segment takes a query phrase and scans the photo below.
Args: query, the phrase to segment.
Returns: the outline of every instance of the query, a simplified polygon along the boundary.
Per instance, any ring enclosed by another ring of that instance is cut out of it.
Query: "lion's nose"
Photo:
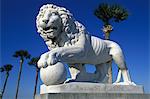
[[[48,20],[44,19],[42,20],[46,25],[48,22]]]

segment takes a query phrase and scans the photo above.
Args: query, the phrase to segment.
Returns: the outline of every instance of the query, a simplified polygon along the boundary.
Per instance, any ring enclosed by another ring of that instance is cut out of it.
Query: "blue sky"
[[[121,5],[128,10],[129,16],[127,20],[120,23],[112,23],[114,27],[114,30],[111,35],[110,39],[119,43],[124,51],[125,57],[132,79],[135,83],[139,85],[143,85],[146,92],[150,93],[150,77],[149,50],[149,46],[148,48],[149,42],[149,14],[148,10],[149,10],[148,0],[138,0],[134,1],[128,0],[88,0],[90,1],[84,0],[1,0],[1,13],[0,46],[0,66],[5,64],[10,63],[15,66],[14,67],[10,74],[9,80],[7,85],[5,94],[4,95],[5,99],[13,99],[15,95],[17,78],[19,69],[19,60],[12,57],[13,53],[17,50],[23,49],[27,50],[31,53],[33,57],[38,56],[47,51],[48,51],[47,47],[44,42],[42,38],[38,35],[35,22],[39,9],[43,4],[52,3],[61,6],[66,7],[74,15],[75,19],[84,24],[88,31],[93,35],[103,38],[103,34],[101,30],[103,24],[93,13],[99,4],[103,2],[116,3]],[[32,98],[35,76],[35,69],[27,65],[27,61],[23,65],[23,69],[19,92],[19,99],[30,99]],[[4,80],[4,74],[1,74],[0,86],[1,90]],[[117,66],[113,65],[114,71],[116,71],[116,67]],[[88,68],[88,72],[92,70],[92,68]],[[39,82],[38,86],[43,83]],[[116,73],[113,74],[116,75]],[[39,93],[39,87],[38,90]]]

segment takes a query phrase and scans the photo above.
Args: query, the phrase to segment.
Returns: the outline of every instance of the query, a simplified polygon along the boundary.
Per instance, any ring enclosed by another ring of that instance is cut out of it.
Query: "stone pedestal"
[[[71,83],[56,85],[47,86],[45,85],[41,85],[40,92],[40,94],[53,93],[144,93],[143,88],[143,86],[138,86],[140,85],[135,86],[131,85],[117,85],[109,84],[93,83],[77,82],[73,82]]]
[[[36,98],[34,99],[150,99],[150,95],[146,94],[129,94],[113,93],[48,93],[50,94],[46,94],[36,95]]]
[[[41,95],[36,95],[36,98],[34,99],[149,99],[149,95],[145,95],[144,93],[143,86],[138,86],[140,85],[135,86],[129,85],[115,85],[109,84],[91,83],[85,83],[77,82],[73,82],[71,83],[64,84],[58,85],[47,86],[45,85],[41,85],[40,94]]]

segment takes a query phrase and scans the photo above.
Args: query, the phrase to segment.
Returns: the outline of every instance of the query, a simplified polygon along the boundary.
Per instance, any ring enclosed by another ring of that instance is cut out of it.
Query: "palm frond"
[[[4,72],[4,71],[8,72],[12,70],[13,66],[11,64],[7,64],[5,65],[0,68],[0,72]]]
[[[31,58],[31,60],[27,63],[30,65],[37,67],[37,63],[40,58],[41,57],[35,57]]]
[[[12,70],[13,66],[11,64],[8,64],[4,65],[5,72],[6,71],[8,72]]]
[[[119,22],[124,20],[127,19],[128,15],[128,14],[127,10],[122,7],[121,6],[116,4],[112,5],[105,3],[101,3],[103,4],[100,4],[98,8],[94,11],[94,15],[98,17],[99,19],[103,21],[104,25],[104,26],[109,25],[110,25],[110,22],[111,20],[115,22]]]
[[[5,71],[4,67],[1,67],[0,70],[0,72],[4,72]]]
[[[113,16],[112,12],[111,11],[111,6],[109,4],[103,3],[102,4],[101,3],[97,9],[96,9],[94,13],[95,15],[96,16],[103,21],[105,25],[108,25],[110,20]]]
[[[127,19],[128,15],[128,14],[127,10],[118,5],[113,5],[112,8],[113,17],[115,22],[119,22],[124,20]]]
[[[27,52],[29,51],[23,50],[18,50],[20,51],[16,51],[13,56],[14,57],[18,58],[19,56],[22,60],[23,58],[30,59],[31,55]]]

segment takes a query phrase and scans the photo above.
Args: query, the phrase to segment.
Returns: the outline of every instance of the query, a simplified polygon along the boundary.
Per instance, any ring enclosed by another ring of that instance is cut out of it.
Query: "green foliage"
[[[5,65],[0,68],[0,72],[4,72],[4,71],[8,72],[11,71],[13,66],[11,64],[7,64]]]
[[[31,55],[27,52],[29,51],[23,50],[18,50],[20,51],[16,51],[14,55],[12,56],[17,58],[20,57],[22,61],[24,58],[29,59],[30,59]]]
[[[115,21],[115,22],[119,22],[124,20],[127,19],[128,15],[128,12],[120,6],[118,5],[113,5],[112,8],[113,17]]]
[[[30,65],[37,67],[37,63],[40,58],[41,57],[35,57],[31,58],[31,60],[27,63]]]
[[[4,64],[5,71],[11,71],[13,66],[10,64],[6,64],[5,66]]]
[[[128,15],[128,14],[127,10],[118,5],[112,5],[105,3],[101,3],[103,4],[100,4],[98,8],[94,11],[95,16],[96,16],[101,20],[103,21],[104,25],[110,25],[110,22],[111,20],[115,22],[119,22],[124,20],[127,19]]]
[[[113,16],[111,12],[111,10],[110,5],[103,3],[104,4],[100,4],[98,8],[96,9],[94,13],[97,17],[103,21],[105,25],[108,25],[109,23],[109,21]]]
[[[0,72],[4,72],[5,71],[4,67],[1,67],[0,70]]]

